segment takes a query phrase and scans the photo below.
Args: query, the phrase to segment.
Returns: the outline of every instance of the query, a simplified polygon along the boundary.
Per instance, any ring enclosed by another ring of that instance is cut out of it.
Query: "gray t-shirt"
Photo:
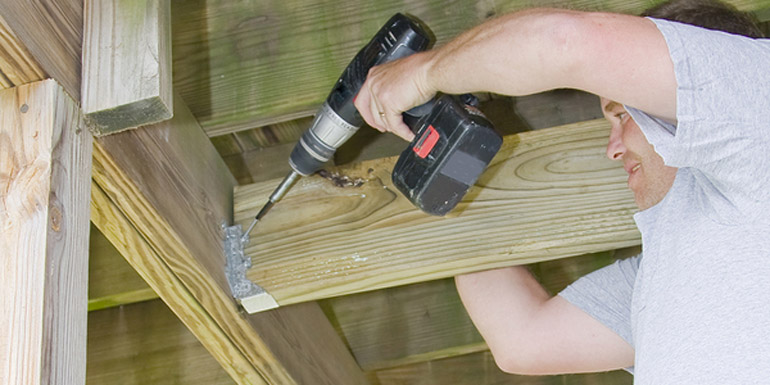
[[[675,69],[677,84],[677,122],[675,126],[629,107],[629,112],[667,165],[679,168],[673,185],[662,202],[633,216],[642,235],[643,256],[621,261],[580,279],[559,294],[613,330],[635,348],[635,382],[642,384],[754,384],[770,382],[770,39],[755,40],[666,21],[653,20],[665,37]]]

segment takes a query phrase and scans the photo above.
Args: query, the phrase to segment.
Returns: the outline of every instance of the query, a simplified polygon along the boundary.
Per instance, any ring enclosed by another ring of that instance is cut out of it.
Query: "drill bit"
[[[251,224],[241,237],[241,242],[246,242],[249,234],[257,223],[270,209],[277,201],[281,199],[293,184],[301,175],[293,170],[283,179],[283,180],[270,196],[266,203],[255,217]]]

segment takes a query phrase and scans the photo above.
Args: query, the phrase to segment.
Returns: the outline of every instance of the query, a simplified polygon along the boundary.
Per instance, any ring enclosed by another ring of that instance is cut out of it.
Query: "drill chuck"
[[[325,102],[317,114],[311,126],[302,136],[289,157],[289,163],[292,169],[303,176],[307,176],[317,171],[332,157],[336,150],[340,146],[352,136],[359,127],[350,124],[342,118]]]

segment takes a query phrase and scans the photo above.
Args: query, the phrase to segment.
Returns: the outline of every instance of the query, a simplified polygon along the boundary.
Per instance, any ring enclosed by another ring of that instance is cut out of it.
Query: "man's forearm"
[[[527,269],[521,266],[510,267],[467,274],[455,277],[456,286],[462,301],[474,324],[487,342],[491,350],[495,353],[508,347],[517,345],[518,335],[526,332],[527,326],[533,316],[550,297],[547,293]]]

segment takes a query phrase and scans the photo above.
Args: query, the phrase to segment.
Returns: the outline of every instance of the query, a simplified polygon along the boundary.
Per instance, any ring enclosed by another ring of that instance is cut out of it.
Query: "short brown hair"
[[[722,31],[754,38],[763,38],[763,34],[750,14],[738,10],[730,5],[714,0],[671,0],[650,8],[643,12],[641,16],[657,18],[689,24],[709,29]]]

